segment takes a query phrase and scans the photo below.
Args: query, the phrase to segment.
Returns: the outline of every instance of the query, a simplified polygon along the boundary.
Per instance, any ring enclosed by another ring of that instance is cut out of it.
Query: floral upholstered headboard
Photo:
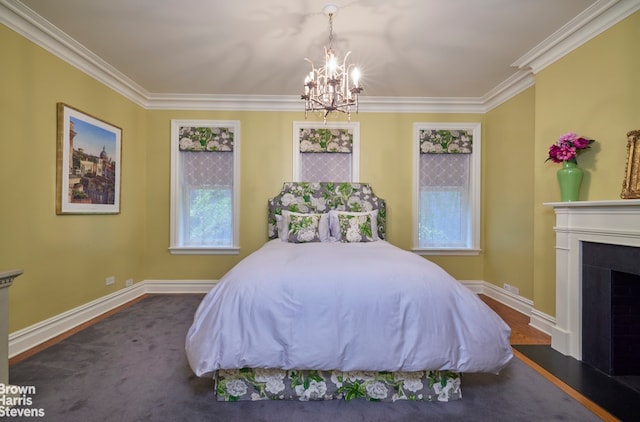
[[[325,213],[331,210],[350,211],[354,212],[378,210],[377,219],[377,230],[379,239],[385,239],[386,205],[384,200],[375,196],[369,184],[365,183],[301,182],[286,182],[278,195],[268,200],[268,239],[274,239],[278,237],[276,221],[276,215],[281,215],[283,210],[304,213]]]

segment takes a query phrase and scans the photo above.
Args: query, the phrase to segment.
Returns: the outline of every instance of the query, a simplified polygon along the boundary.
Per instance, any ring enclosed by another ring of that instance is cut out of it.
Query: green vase
[[[579,196],[579,192],[583,176],[583,170],[577,166],[577,163],[569,161],[563,161],[562,168],[557,171],[557,175],[561,196],[561,201],[564,202],[577,201]]]

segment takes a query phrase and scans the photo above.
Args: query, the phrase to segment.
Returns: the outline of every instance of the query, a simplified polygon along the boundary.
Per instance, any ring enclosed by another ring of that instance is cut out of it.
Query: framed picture
[[[640,199],[640,130],[635,130],[627,133],[627,160],[625,172],[625,177],[623,183],[623,189],[621,193],[621,198],[626,199]]]
[[[121,139],[122,129],[95,117],[91,116],[63,103],[57,103],[57,191],[56,214],[114,214],[120,212]]]

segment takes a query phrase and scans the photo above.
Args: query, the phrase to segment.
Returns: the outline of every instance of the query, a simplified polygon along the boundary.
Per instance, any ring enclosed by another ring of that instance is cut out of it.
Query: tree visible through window
[[[436,190],[421,189],[420,202],[419,245],[423,247],[466,247],[467,229],[466,206],[463,197],[467,195],[460,189],[450,189],[445,188]]]
[[[204,121],[172,121],[172,184],[171,253],[237,253],[238,226],[237,228],[238,173],[239,122]]]
[[[188,202],[189,216],[185,228],[187,233],[185,244],[200,246],[206,245],[217,246],[228,246],[232,237],[233,218],[232,195],[231,189],[219,189],[208,187],[190,189],[187,194],[189,203]]]
[[[480,125],[475,123],[443,124],[434,124],[416,123],[414,127],[416,164],[415,176],[415,200],[414,249],[419,252],[432,253],[444,253],[454,251],[476,253],[479,247]]]

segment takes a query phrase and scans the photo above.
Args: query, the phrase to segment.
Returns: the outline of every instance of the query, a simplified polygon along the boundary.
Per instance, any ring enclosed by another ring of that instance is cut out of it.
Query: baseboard
[[[43,343],[117,307],[125,304],[145,294],[183,294],[206,293],[215,285],[215,281],[201,280],[173,280],[169,281],[163,280],[145,280],[70,310],[25,328],[9,334],[8,339],[8,358],[13,357]]]
[[[483,294],[527,316],[530,320],[529,325],[538,330],[550,336],[555,326],[555,318],[534,309],[533,305],[533,301],[518,295],[516,295],[504,289],[484,281],[470,280],[465,280],[460,282],[478,294]]]
[[[460,282],[465,286],[475,293],[478,294],[483,294],[485,289],[485,286],[486,282],[479,280],[461,280]]]
[[[556,325],[555,318],[534,309],[533,309],[531,313],[530,320],[530,325],[540,331],[541,331],[550,336],[552,336],[552,334]]]
[[[9,334],[9,358],[13,357],[45,342],[109,311],[125,304],[145,294],[206,294],[217,282],[209,280],[145,280],[95,300],[33,325]],[[468,280],[460,282],[477,294],[484,294],[491,298],[524,314],[530,318],[530,325],[543,332],[550,334],[555,326],[555,319],[534,309],[532,301],[507,291],[492,284],[479,280]]]
[[[530,316],[533,308],[533,301],[524,297],[517,295],[490,283],[484,282],[482,295],[483,294],[523,314]]]
[[[204,280],[182,280],[178,281],[170,280],[145,280],[143,282],[146,294],[206,294],[216,283],[216,281]]]

